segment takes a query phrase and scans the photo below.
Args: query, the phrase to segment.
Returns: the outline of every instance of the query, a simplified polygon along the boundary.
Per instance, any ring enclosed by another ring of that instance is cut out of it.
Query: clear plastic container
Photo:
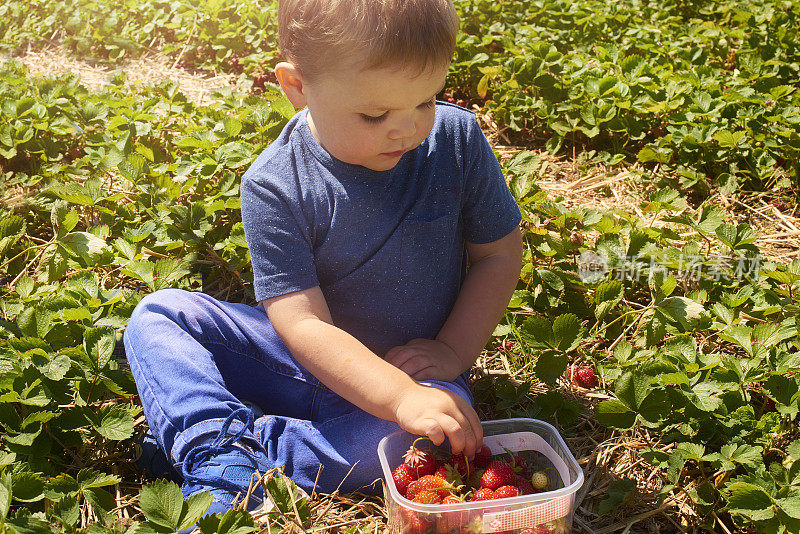
[[[402,462],[404,454],[418,436],[402,431],[384,437],[379,444],[378,453],[384,476],[384,493],[388,510],[388,525],[390,533],[437,534],[488,534],[492,533],[517,534],[571,534],[575,495],[584,482],[583,472],[561,437],[552,425],[535,419],[517,418],[483,422],[484,442],[494,454],[504,454],[506,449],[515,452],[530,451],[525,455],[533,459],[532,469],[546,471],[553,489],[544,492],[503,499],[467,502],[455,504],[424,504],[413,502],[399,493],[391,475],[392,470]],[[447,441],[437,449],[444,453],[450,451]]]

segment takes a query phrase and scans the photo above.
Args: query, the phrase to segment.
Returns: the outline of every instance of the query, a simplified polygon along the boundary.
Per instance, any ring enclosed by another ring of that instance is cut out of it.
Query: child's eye
[[[361,119],[368,123],[375,124],[379,123],[385,120],[388,114],[388,111],[379,116],[373,116],[366,114],[361,113],[360,115]],[[435,104],[435,98],[430,100],[419,105],[418,108],[425,109],[432,108]]]
[[[379,116],[373,116],[365,114],[360,114],[361,118],[366,122],[375,124],[378,123],[382,122],[386,117],[388,112],[385,113]]]

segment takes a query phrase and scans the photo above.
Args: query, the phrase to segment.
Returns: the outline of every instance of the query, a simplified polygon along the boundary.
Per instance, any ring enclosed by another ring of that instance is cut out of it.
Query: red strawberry
[[[492,455],[491,451],[488,446],[484,445],[475,453],[474,463],[476,467],[487,467],[491,463],[492,459]]]
[[[581,367],[573,364],[571,371],[572,371],[572,382],[580,387],[587,389],[595,388],[598,384],[598,381],[591,367]]]
[[[415,502],[427,504],[437,504],[441,502],[441,498],[439,494],[435,491],[427,490],[422,490],[415,494],[414,498],[412,500]]]
[[[427,531],[431,524],[426,517],[426,514],[421,514],[406,508],[402,508],[403,518],[401,533],[407,534],[421,534]]]
[[[447,512],[442,512],[436,522],[436,530],[437,534],[444,534],[449,533],[460,527],[462,514],[460,511],[451,511]],[[442,500],[441,504],[457,504],[463,502],[463,499],[455,495],[450,494]]]
[[[441,504],[458,504],[462,502],[464,502],[463,499],[458,496],[453,494],[449,494],[442,500]]]
[[[403,463],[398,466],[392,473],[392,477],[399,494],[405,495],[409,484],[415,480],[413,471],[407,464]]]
[[[516,486],[510,485],[505,485],[500,487],[495,490],[494,494],[497,499],[513,497],[520,495],[520,490]]]
[[[527,495],[537,493],[533,486],[528,478],[526,478],[519,474],[516,474],[514,484],[519,490],[521,495]]]
[[[419,492],[426,491],[434,491],[439,495],[440,500],[444,498],[455,490],[453,485],[442,477],[434,475],[425,475],[416,481],[415,489]]]
[[[480,480],[479,484],[481,488],[488,488],[494,490],[502,486],[513,484],[515,476],[514,470],[507,463],[500,461],[493,461],[487,466],[486,470]]]
[[[495,498],[494,491],[488,488],[482,488],[474,492],[472,499],[473,501],[490,500]]]
[[[405,497],[411,500],[413,500],[414,496],[420,491],[417,486],[418,481],[416,480],[415,480],[408,484],[405,495]]]
[[[416,446],[417,442],[428,438],[422,437],[414,441],[414,442],[404,456],[404,463],[410,466],[417,478],[427,475],[431,475],[435,472],[437,467],[435,458],[432,453],[421,449]]]
[[[452,455],[448,462],[448,463],[456,468],[461,477],[468,478],[474,469],[474,459],[472,463],[461,453],[456,455]]]

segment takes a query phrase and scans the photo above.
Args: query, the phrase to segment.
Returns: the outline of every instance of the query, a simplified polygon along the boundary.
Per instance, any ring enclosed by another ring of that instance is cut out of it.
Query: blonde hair
[[[279,47],[284,58],[298,68],[302,75],[311,80],[354,62],[363,69],[394,67],[417,67],[420,72],[449,64],[454,53],[458,28],[458,17],[451,0],[279,0]]]

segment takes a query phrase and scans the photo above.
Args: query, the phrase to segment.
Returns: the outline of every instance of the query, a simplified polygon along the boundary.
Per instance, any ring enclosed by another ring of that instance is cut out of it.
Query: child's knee
[[[186,309],[185,303],[186,297],[191,293],[178,289],[169,288],[156,291],[143,297],[133,311],[124,333],[124,340],[127,349],[131,338],[143,336],[148,337],[158,334],[165,317],[172,321],[179,310]]]
[[[161,315],[169,315],[175,310],[182,308],[181,303],[186,301],[190,292],[181,289],[171,288],[165,288],[144,296],[134,309],[128,326],[135,325],[145,317],[152,314]]]

